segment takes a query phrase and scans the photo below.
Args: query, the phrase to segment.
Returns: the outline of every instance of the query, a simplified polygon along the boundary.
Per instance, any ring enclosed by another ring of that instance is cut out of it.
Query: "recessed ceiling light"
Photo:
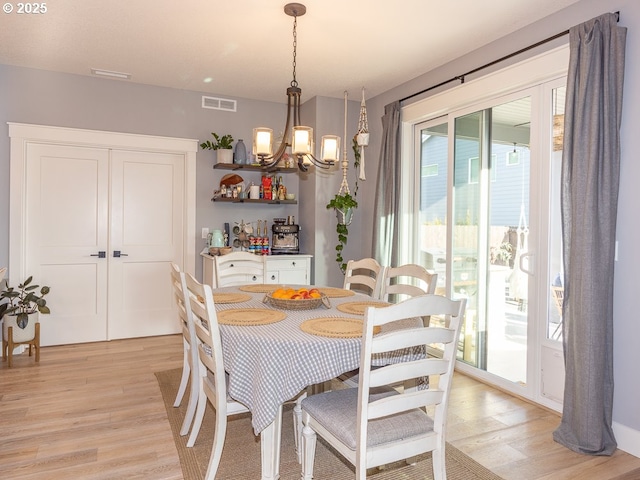
[[[213,80],[213,78],[211,77],[207,77],[203,79],[203,83],[211,83]]]
[[[131,79],[132,75],[128,73],[119,72],[100,69],[91,68],[91,74],[98,76],[102,76],[127,80]]]

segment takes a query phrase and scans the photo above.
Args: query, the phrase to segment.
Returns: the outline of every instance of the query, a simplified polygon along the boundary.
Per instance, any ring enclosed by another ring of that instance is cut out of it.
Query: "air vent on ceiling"
[[[215,97],[202,96],[202,108],[235,112],[237,107],[237,101],[233,100]]]

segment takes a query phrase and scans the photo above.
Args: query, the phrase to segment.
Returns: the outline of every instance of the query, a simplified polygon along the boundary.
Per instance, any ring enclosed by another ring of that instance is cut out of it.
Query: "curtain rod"
[[[521,49],[495,60],[473,69],[461,75],[455,76],[449,79],[402,98],[398,101],[402,102],[457,80],[460,80],[461,84],[465,82],[465,77],[504,61],[525,52],[562,37],[569,34],[570,30],[566,30]],[[620,11],[613,12],[616,16],[616,21],[619,21],[620,15]]]

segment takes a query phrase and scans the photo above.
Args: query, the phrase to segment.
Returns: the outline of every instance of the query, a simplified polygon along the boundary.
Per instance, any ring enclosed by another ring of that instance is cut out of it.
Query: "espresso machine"
[[[271,254],[299,254],[299,233],[300,229],[299,225],[295,224],[295,217],[289,215],[288,218],[273,218],[272,233]]]

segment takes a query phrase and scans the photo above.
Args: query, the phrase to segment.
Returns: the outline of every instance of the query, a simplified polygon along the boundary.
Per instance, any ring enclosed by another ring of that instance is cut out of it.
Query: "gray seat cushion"
[[[335,436],[352,450],[356,450],[356,433],[358,388],[348,388],[324,393],[308,397],[302,401],[301,406],[312,418]],[[433,421],[422,409],[413,409],[412,410],[382,418],[368,421],[367,444],[371,447],[427,433],[433,430]],[[371,400],[398,394],[395,390],[387,388],[371,389]]]

